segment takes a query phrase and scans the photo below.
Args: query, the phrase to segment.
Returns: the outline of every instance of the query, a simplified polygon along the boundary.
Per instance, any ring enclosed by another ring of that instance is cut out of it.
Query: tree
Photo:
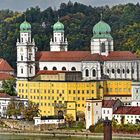
[[[15,86],[16,82],[16,80],[14,79],[10,79],[8,80],[4,80],[2,84],[3,91],[8,94],[12,96],[15,96],[16,94]]]
[[[77,115],[76,113],[77,117],[77,119],[80,121],[84,121],[85,119],[85,113],[82,111],[77,111]]]
[[[74,118],[72,114],[66,114],[65,119],[66,123],[68,123],[68,126],[71,127],[74,120]]]
[[[7,116],[11,117],[12,116],[16,117],[16,118],[21,115],[22,115],[22,110],[23,112],[24,105],[21,101],[17,101],[15,98],[11,98],[11,100],[8,105],[7,110]]]
[[[38,104],[34,104],[33,102],[29,102],[27,107],[24,107],[23,113],[23,117],[24,116],[26,120],[31,121],[33,120],[33,118],[39,115],[39,111]]]

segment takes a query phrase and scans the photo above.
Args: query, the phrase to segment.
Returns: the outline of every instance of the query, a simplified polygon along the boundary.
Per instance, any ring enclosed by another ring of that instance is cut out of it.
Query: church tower
[[[113,45],[113,39],[110,33],[111,33],[111,29],[109,25],[102,20],[102,16],[101,19],[93,28],[93,36],[91,40],[91,54],[99,53],[97,54],[108,56],[109,52],[113,51],[114,50]]]
[[[17,76],[18,80],[29,80],[31,77],[35,76],[35,55],[36,49],[34,40],[32,40],[31,35],[31,26],[29,22],[25,21],[20,25],[20,39],[18,39],[16,44],[17,46]]]
[[[53,26],[53,37],[50,42],[50,51],[67,51],[68,49],[68,44],[67,40],[64,36],[64,25],[58,20]]]

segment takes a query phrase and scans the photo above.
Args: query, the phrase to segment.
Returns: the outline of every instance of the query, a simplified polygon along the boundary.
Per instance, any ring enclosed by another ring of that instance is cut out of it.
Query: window
[[[85,71],[85,76],[88,77],[89,75],[89,70],[87,68]]]
[[[96,75],[96,70],[94,68],[92,72],[93,76],[94,78]]]
[[[21,72],[23,75],[23,68],[21,68]]]
[[[30,66],[30,75],[32,72],[32,66]]]
[[[101,52],[105,52],[105,43],[101,43]]]
[[[128,74],[130,72],[128,68],[127,71]]]
[[[117,73],[120,74],[120,69],[117,69]]]
[[[47,70],[48,70],[48,68],[46,66],[42,69]]]
[[[74,67],[71,68],[72,71],[76,71],[76,68]]]
[[[107,69],[107,73],[109,73],[109,69]]]
[[[109,115],[109,110],[107,112]]]
[[[55,67],[53,67],[53,70],[57,70],[57,68]]]
[[[123,68],[122,72],[125,73],[125,70]]]
[[[115,71],[116,70],[112,69],[112,73],[115,73]]]
[[[62,67],[62,70],[65,71],[66,69],[66,67]]]
[[[134,69],[132,67],[132,74],[134,74]]]
[[[32,54],[29,54],[29,60],[31,60]]]
[[[21,54],[21,60],[23,60],[23,56]]]

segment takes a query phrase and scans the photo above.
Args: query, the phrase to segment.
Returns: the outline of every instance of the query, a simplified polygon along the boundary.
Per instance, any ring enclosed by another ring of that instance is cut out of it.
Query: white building
[[[121,101],[118,99],[116,100],[103,100],[102,103],[102,118],[104,121],[107,117],[109,119],[107,120],[112,120],[113,116],[113,112],[119,108],[117,107],[119,107],[123,105]]]
[[[7,112],[7,108],[9,103],[13,97],[9,95],[4,93],[0,93],[0,117],[6,118],[7,117],[7,113],[5,112]],[[23,102],[23,103],[26,107],[28,104],[28,99],[21,99],[17,97],[14,98],[16,99],[14,100]]]
[[[65,123],[64,117],[61,117],[61,118],[57,116],[43,116],[41,117],[34,117],[34,123],[35,125],[48,124],[61,124]]]
[[[88,129],[91,125],[95,125],[102,117],[101,118],[102,112],[101,110],[102,106],[102,100],[92,99],[88,99],[86,102],[86,111],[85,115],[86,123],[86,129]]]
[[[136,55],[128,51],[114,51],[113,39],[111,35],[111,29],[108,24],[101,20],[93,28],[93,37],[91,38],[91,42],[90,51],[68,51],[68,43],[64,33],[64,25],[59,21],[54,24],[53,29],[53,37],[50,42],[50,51],[37,51],[37,47],[35,45],[34,39],[32,39],[31,34],[31,25],[25,20],[20,26],[20,38],[17,42],[17,78],[20,80],[26,79],[25,80],[32,78],[36,75],[36,71],[43,70],[57,70],[62,71],[60,70],[71,71],[81,71],[83,80],[99,80],[107,78],[112,79],[127,79],[140,80],[140,62]]]
[[[116,120],[118,124],[126,124],[130,123],[135,124],[140,123],[140,107],[125,106],[121,107],[119,107],[113,114],[114,119]]]
[[[137,82],[133,81],[132,84],[132,104],[131,102],[132,106],[140,106],[140,82]]]

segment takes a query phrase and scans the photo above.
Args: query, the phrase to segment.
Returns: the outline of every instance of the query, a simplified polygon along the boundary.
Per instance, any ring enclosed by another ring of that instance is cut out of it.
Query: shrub
[[[93,133],[95,128],[94,129],[94,125],[92,125],[89,127],[89,131]]]

